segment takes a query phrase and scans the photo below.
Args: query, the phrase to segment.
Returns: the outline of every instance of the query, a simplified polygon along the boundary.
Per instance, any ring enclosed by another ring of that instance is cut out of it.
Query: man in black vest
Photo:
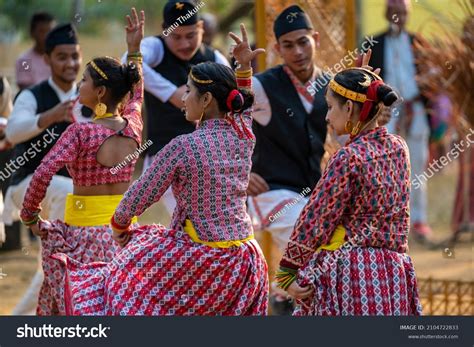
[[[316,92],[311,86],[324,77],[321,70],[315,65],[315,54],[319,39],[319,34],[313,30],[310,19],[299,6],[291,6],[283,11],[275,20],[274,31],[277,41],[275,48],[285,63],[255,76],[253,80],[253,89],[256,96],[256,103],[254,111],[254,130],[256,138],[252,172],[248,188],[249,208],[256,230],[266,230],[272,233],[273,239],[282,251],[287,244],[295,223],[311,192],[321,176],[321,159],[325,152],[324,148],[327,126],[325,119],[327,108],[323,89]],[[273,296],[272,301],[274,313],[285,314],[291,313],[292,307],[282,296]]]
[[[373,42],[378,42],[372,47],[371,64],[374,68],[381,68],[381,75],[386,83],[394,87],[403,98],[404,102],[395,111],[390,121],[386,126],[391,133],[399,133],[405,137],[410,153],[411,170],[413,183],[410,200],[410,218],[412,226],[412,234],[416,240],[426,244],[431,244],[429,239],[432,233],[427,221],[427,186],[424,181],[420,185],[417,181],[417,177],[422,177],[428,165],[429,153],[429,143],[430,129],[427,108],[427,99],[423,97],[416,81],[417,67],[415,53],[413,49],[413,41],[417,39],[416,35],[406,31],[405,26],[410,8],[410,0],[387,0],[386,18],[389,23],[389,30],[375,37]]]
[[[45,60],[51,68],[52,74],[50,78],[28,89],[23,90],[16,99],[6,130],[7,139],[15,145],[13,157],[0,174],[5,178],[11,177],[11,184],[6,193],[4,217],[6,224],[18,215],[17,210],[21,209],[25,193],[34,172],[42,160],[72,120],[73,99],[77,93],[76,79],[82,62],[81,54],[75,29],[69,24],[64,24],[56,27],[47,34]],[[42,217],[46,219],[63,219],[66,197],[68,193],[72,193],[73,187],[72,181],[66,170],[62,169],[58,174],[54,176],[42,204]],[[23,314],[36,307],[37,296],[42,282],[42,273],[41,268],[36,274],[24,299],[14,310],[13,314]]]
[[[195,124],[186,121],[182,108],[183,104],[181,100],[186,88],[185,86],[191,66],[202,62],[211,61],[229,66],[227,59],[218,51],[209,47],[202,43],[204,33],[202,20],[199,20],[198,13],[204,5],[202,1],[198,3],[190,0],[181,1],[169,0],[165,5],[163,12],[163,30],[161,35],[145,38],[141,44],[141,51],[143,55],[143,67],[145,91],[145,103],[147,118],[147,139],[153,143],[147,150],[147,154],[145,158],[144,169],[148,167],[154,155],[176,136],[192,132],[195,128]],[[162,198],[168,212],[172,212],[176,203],[169,189]]]

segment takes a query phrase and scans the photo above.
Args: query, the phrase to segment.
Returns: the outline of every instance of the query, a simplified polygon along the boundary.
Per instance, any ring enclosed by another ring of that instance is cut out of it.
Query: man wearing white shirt
[[[81,52],[79,47],[75,30],[70,24],[64,24],[56,27],[50,31],[46,39],[46,62],[51,67],[52,77],[28,89],[23,90],[18,96],[13,107],[6,130],[7,139],[15,145],[11,165],[4,169],[2,173],[8,178],[11,174],[11,184],[7,191],[3,216],[6,224],[10,223],[18,217],[18,210],[21,209],[25,193],[34,172],[39,165],[41,161],[72,121],[73,98],[77,92],[76,80],[82,61]],[[42,204],[42,217],[46,219],[63,219],[66,196],[73,191],[72,180],[64,167],[58,174],[54,176]],[[12,314],[26,314],[36,307],[38,294],[42,283],[42,273],[41,268],[36,274],[25,296],[14,310]]]
[[[428,101],[422,95],[416,81],[417,67],[413,47],[413,42],[417,37],[406,31],[405,27],[410,8],[410,0],[387,0],[386,19],[391,24],[388,31],[374,38],[374,42],[379,42],[372,47],[371,65],[375,68],[381,68],[381,75],[386,83],[394,87],[405,101],[397,107],[396,116],[392,116],[390,122],[386,125],[389,132],[398,133],[404,137],[409,147],[412,179],[421,175],[426,169],[429,157],[429,144],[430,128],[426,105]],[[410,220],[413,234],[418,241],[429,244],[432,231],[428,224],[427,217],[427,187],[425,183],[417,187],[412,186],[410,200]]]
[[[170,0],[166,3],[163,13],[164,22],[162,35],[145,38],[141,44],[141,51],[143,55],[143,68],[145,91],[145,105],[147,113],[147,138],[153,142],[147,153],[148,156],[153,156],[170,141],[176,136],[190,132],[195,129],[195,125],[186,121],[182,111],[183,105],[181,98],[184,93],[188,74],[192,65],[207,61],[214,61],[229,66],[228,61],[220,52],[202,44],[203,32],[203,23],[198,17],[197,13],[184,20],[181,19],[195,8],[199,9],[194,1],[189,0],[183,1]]]
[[[321,159],[324,154],[327,126],[325,119],[327,107],[323,89],[316,91],[312,86],[317,85],[325,77],[315,63],[316,48],[319,40],[319,34],[314,31],[310,19],[299,6],[290,6],[277,16],[274,25],[274,31],[277,41],[275,48],[283,59],[284,63],[255,76],[252,82],[256,100],[253,113],[256,142],[253,159],[252,171],[247,192],[249,211],[255,230],[268,230],[282,253],[290,238],[294,225],[310,194],[321,176]],[[271,302],[274,314],[291,314],[292,306],[285,295],[272,295]]]
[[[175,137],[195,130],[195,124],[188,122],[182,110],[184,106],[181,99],[185,91],[188,75],[191,67],[202,62],[212,61],[230,66],[226,58],[218,51],[203,44],[203,23],[198,16],[200,6],[191,0],[180,1],[170,0],[166,3],[163,12],[163,30],[161,35],[146,38],[142,41],[140,49],[143,55],[143,69],[145,93],[144,97],[147,119],[147,138],[152,144],[147,150],[144,165],[145,170],[152,161],[153,156]],[[174,209],[175,202],[170,189],[164,195],[162,200],[170,214]],[[126,52],[123,58],[125,60]]]

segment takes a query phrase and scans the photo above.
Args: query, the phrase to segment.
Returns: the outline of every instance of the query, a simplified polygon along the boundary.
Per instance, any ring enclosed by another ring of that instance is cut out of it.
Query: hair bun
[[[244,104],[244,98],[242,94],[239,90],[235,89],[233,89],[229,94],[227,98],[227,106],[230,111],[234,112],[238,112],[243,108]]]
[[[139,82],[141,77],[140,76],[139,70],[134,62],[130,62],[121,66],[122,75],[123,75],[125,83],[130,91],[132,90],[134,85]]]
[[[399,98],[396,92],[389,85],[385,84],[381,85],[377,88],[377,94],[378,100],[382,102],[386,106],[390,106],[395,103],[398,99]]]

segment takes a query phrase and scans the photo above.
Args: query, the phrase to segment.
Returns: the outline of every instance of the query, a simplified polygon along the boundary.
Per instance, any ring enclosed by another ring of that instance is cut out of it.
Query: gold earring
[[[345,126],[345,128],[346,132],[350,134],[352,132],[353,128],[352,122],[350,120],[346,121]]]
[[[205,109],[205,107],[202,112],[199,120],[199,124],[203,123],[202,122],[203,116],[204,118]]]
[[[354,136],[358,134],[360,132],[362,124],[359,120],[355,128],[353,128],[351,134]]]
[[[95,115],[100,118],[101,117],[106,114],[107,110],[107,106],[103,103],[101,103],[101,99],[99,95],[98,97],[98,101],[99,101],[97,105],[95,106],[94,111]]]

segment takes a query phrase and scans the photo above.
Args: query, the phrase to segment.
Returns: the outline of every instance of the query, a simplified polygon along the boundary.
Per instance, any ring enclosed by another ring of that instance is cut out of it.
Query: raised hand
[[[255,50],[252,50],[248,42],[247,32],[245,26],[241,22],[240,27],[241,31],[242,39],[235,34],[230,31],[229,35],[235,42],[232,53],[237,62],[241,65],[246,67],[250,67],[250,63],[256,56],[265,52],[265,49],[259,48]]]
[[[128,52],[133,53],[131,52],[136,52],[140,50],[140,43],[144,36],[145,15],[144,10],[140,11],[141,19],[139,19],[136,9],[132,6],[131,12],[131,16],[127,14],[126,18],[128,25],[125,27],[126,31],[126,40],[128,47]]]
[[[368,51],[362,55],[359,59],[361,58],[360,65],[358,63],[359,67],[361,67],[374,72],[375,74],[379,75],[381,70],[382,69],[378,68],[374,71],[373,67],[369,65],[370,59],[372,54],[372,50],[370,49],[368,49]]]

